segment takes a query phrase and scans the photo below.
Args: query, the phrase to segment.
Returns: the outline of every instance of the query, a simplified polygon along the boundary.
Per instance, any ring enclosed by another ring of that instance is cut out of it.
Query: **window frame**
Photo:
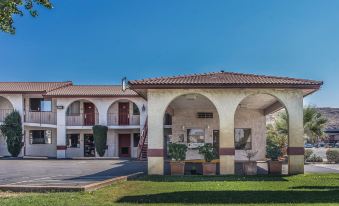
[[[66,134],[66,144],[67,148],[80,148],[80,133],[74,133],[70,134]],[[72,137],[73,135],[77,135],[77,143],[75,147],[72,145]]]
[[[44,144],[48,145],[53,144],[52,130],[29,130],[29,144],[34,145],[46,145]],[[39,131],[41,136],[42,133],[40,132],[43,132],[43,138],[40,137],[39,139],[44,139],[44,143],[41,142],[41,141],[37,143],[34,143],[34,132],[38,132]],[[46,136],[50,135],[49,136],[49,137]]]
[[[235,150],[252,150],[253,147],[252,142],[253,144],[252,133],[252,128],[235,128],[234,131],[234,140]],[[237,143],[241,141],[237,141],[236,138],[236,134],[237,134],[236,130],[247,130],[251,131],[249,133],[249,137],[247,141],[246,142],[246,146],[245,144],[244,148],[241,148],[237,147]]]
[[[52,99],[46,98],[48,99],[42,98],[29,98],[29,111],[32,112],[52,112]],[[50,102],[50,106],[49,110],[44,110],[42,111],[44,102]],[[38,101],[38,105],[39,105],[37,109],[32,109],[32,101]]]

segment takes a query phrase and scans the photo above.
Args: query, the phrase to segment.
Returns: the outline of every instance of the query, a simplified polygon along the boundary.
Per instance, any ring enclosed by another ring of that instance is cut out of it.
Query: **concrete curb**
[[[0,189],[1,191],[22,192],[72,192],[91,191],[99,189],[115,183],[126,181],[140,176],[144,174],[144,172],[139,172],[128,175],[116,177],[98,182],[82,186],[51,186],[45,185],[47,186],[26,185],[0,185]]]

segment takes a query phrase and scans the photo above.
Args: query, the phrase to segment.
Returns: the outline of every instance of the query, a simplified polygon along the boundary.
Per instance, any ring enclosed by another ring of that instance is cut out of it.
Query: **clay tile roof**
[[[132,89],[153,88],[178,88],[190,86],[191,87],[197,87],[201,88],[208,87],[215,87],[220,88],[224,87],[229,88],[244,88],[248,87],[257,88],[265,87],[266,88],[270,87],[277,88],[309,88],[318,89],[323,83],[322,81],[318,81],[302,79],[291,78],[285,77],[280,77],[260,75],[248,74],[229,72],[215,72],[209,73],[197,74],[178,76],[167,77],[153,78],[138,80],[128,81]]]
[[[72,82],[68,81],[64,82],[0,82],[0,92],[7,93],[43,93],[55,90],[56,89],[68,86],[68,85],[72,85]]]
[[[74,97],[89,96],[94,97],[92,96],[99,97],[104,97],[125,96],[138,96],[134,91],[130,90],[122,91],[121,86],[115,85],[72,85],[67,87],[66,87],[55,90],[48,92],[45,96],[66,97]]]

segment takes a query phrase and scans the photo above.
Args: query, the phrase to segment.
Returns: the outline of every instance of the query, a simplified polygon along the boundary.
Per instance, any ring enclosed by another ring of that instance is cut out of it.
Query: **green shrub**
[[[23,146],[22,141],[23,137],[22,130],[22,126],[21,117],[18,111],[13,111],[6,117],[3,124],[0,128],[2,133],[6,139],[7,147],[8,151],[13,157],[17,157],[20,154],[22,146]]]
[[[321,157],[314,154],[310,156],[307,160],[309,162],[323,162],[323,159]]]
[[[326,152],[326,154],[328,162],[330,162],[339,163],[339,152],[338,150],[334,150],[328,149]]]
[[[95,144],[96,152],[100,155],[98,156],[103,157],[105,153],[107,146],[107,134],[108,128],[105,126],[100,125],[97,125],[93,126],[93,135]]]
[[[277,144],[272,141],[267,141],[266,150],[266,157],[269,158],[274,161],[278,160],[279,157],[283,155],[280,145]]]
[[[313,153],[314,152],[310,149],[306,149],[304,152],[304,160],[306,161],[310,158]]]
[[[182,161],[186,159],[187,146],[185,144],[171,143],[169,145],[169,156],[176,161]]]
[[[211,143],[207,143],[205,144],[203,145],[205,146],[201,146],[197,149],[199,149],[199,154],[203,155],[206,162],[210,162],[214,159],[216,158],[216,151],[212,144]]]

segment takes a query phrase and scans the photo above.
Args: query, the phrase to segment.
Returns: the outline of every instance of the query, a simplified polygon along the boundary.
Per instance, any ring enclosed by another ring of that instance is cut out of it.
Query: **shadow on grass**
[[[126,196],[121,198],[116,202],[123,203],[177,203],[196,204],[207,203],[212,204],[231,203],[235,204],[250,203],[254,204],[267,203],[335,203],[339,203],[339,195],[337,190],[332,190],[328,191],[189,191],[173,192],[154,194],[144,195]]]
[[[140,181],[161,182],[198,182],[209,181],[213,182],[220,181],[272,181],[289,181],[283,176],[270,176],[266,175],[250,176],[230,175],[220,176],[207,176],[197,175],[194,175],[190,176],[143,176],[136,179],[134,180]]]
[[[339,186],[297,186],[293,187],[289,187],[289,189],[302,189],[317,190],[335,190],[339,192]]]

